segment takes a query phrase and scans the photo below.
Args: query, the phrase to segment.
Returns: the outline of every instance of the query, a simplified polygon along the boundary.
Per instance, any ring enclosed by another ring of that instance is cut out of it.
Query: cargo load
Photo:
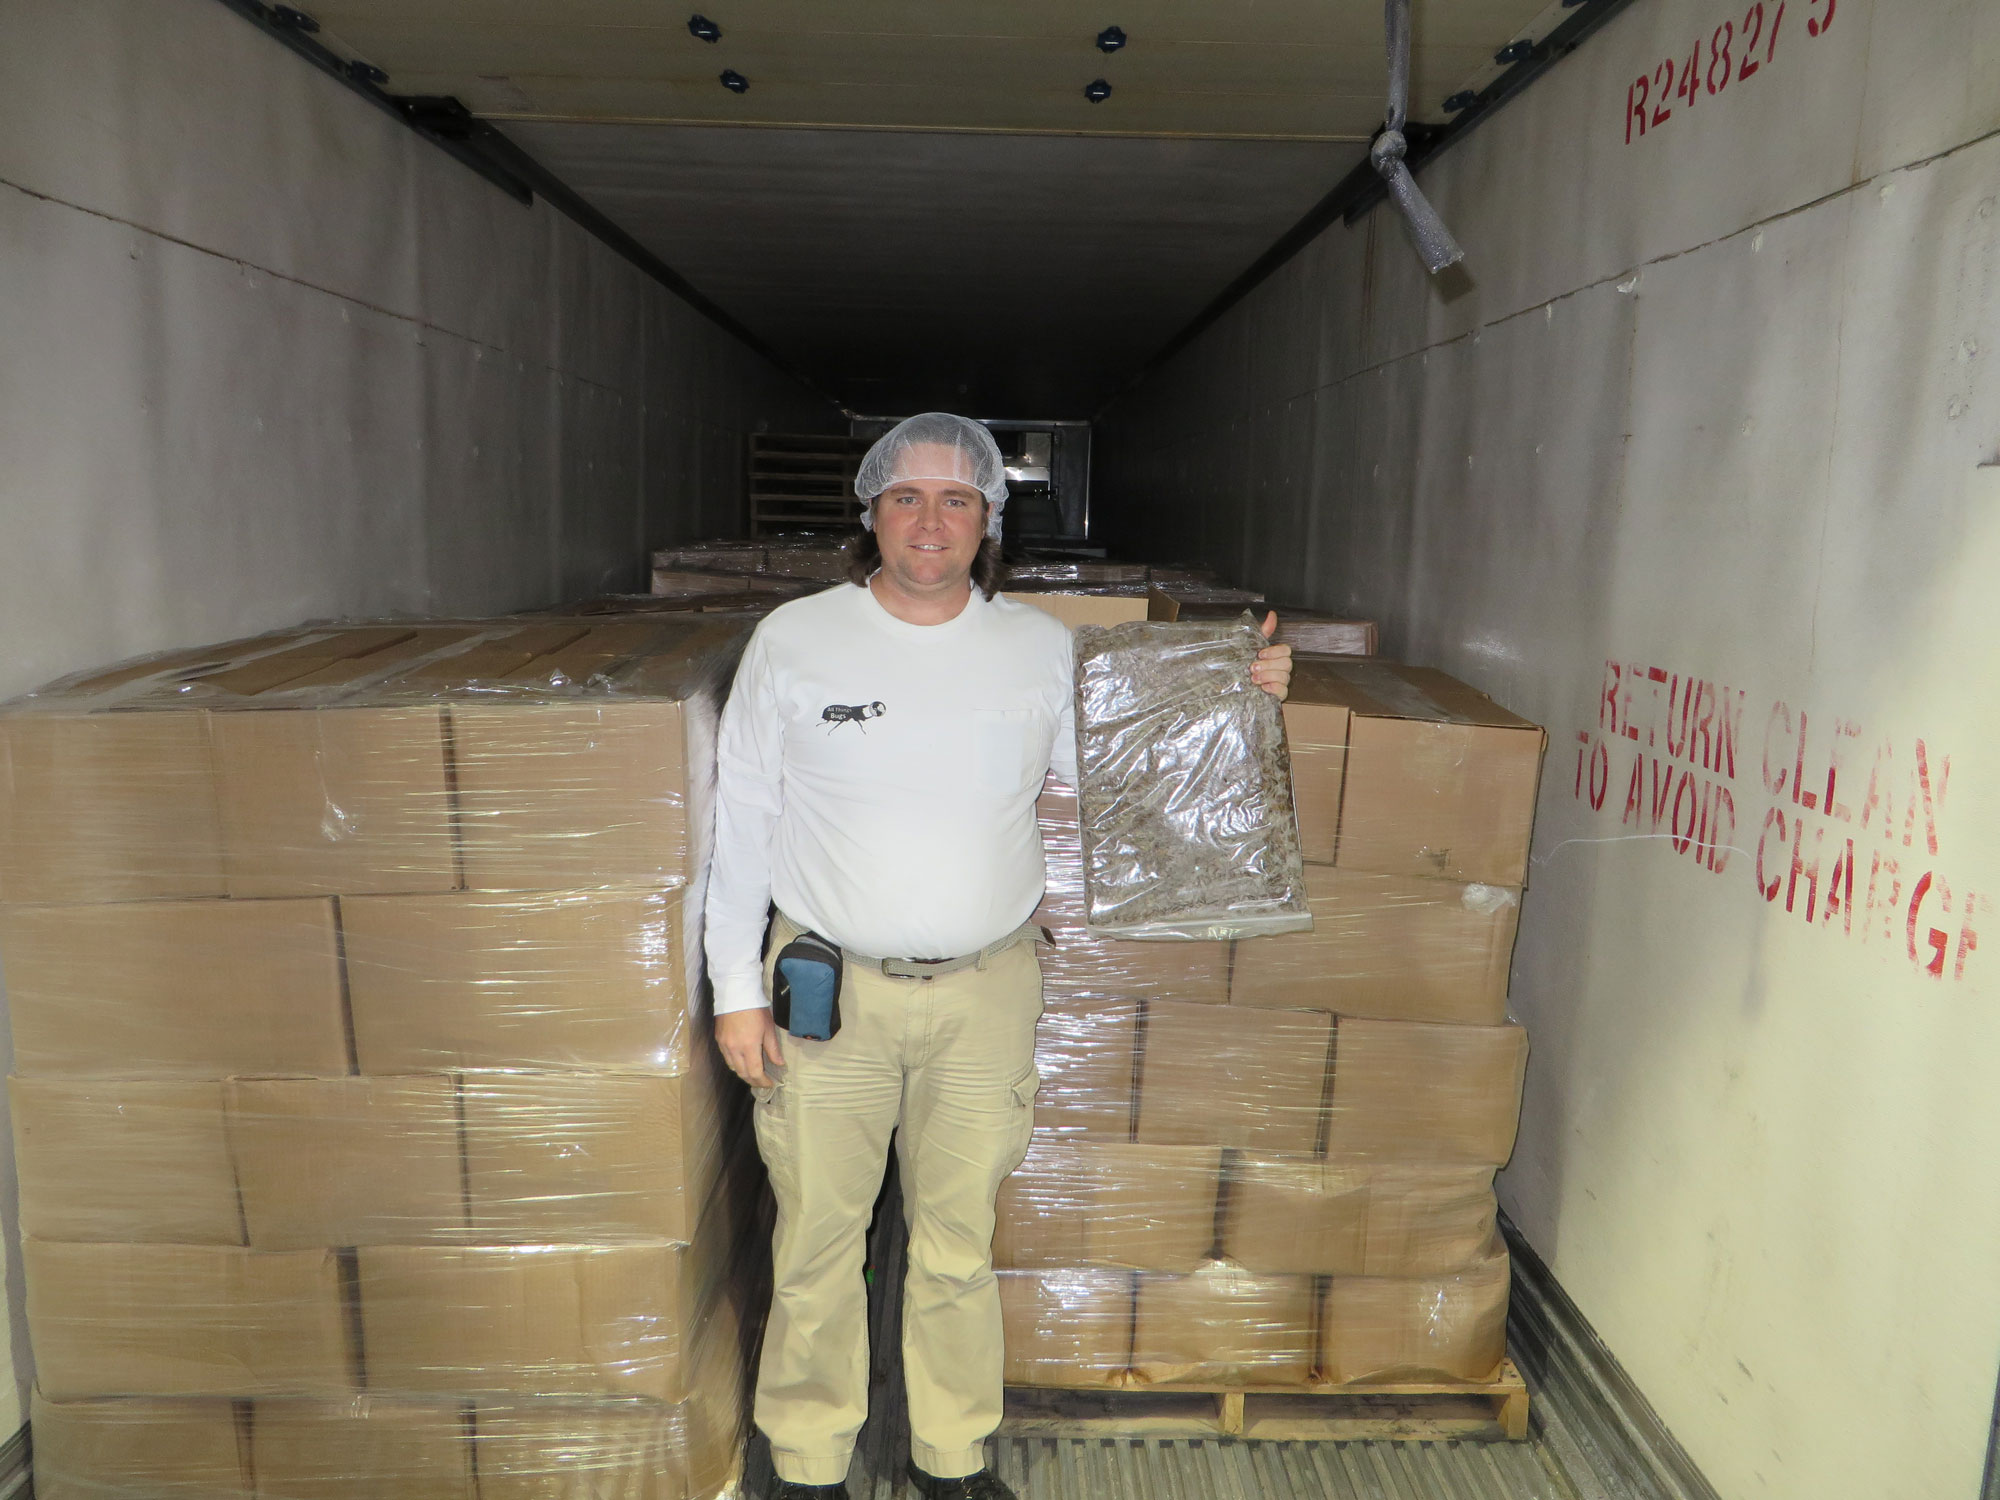
[[[764,1307],[755,1238],[768,1221],[744,1094],[693,1031],[716,715],[748,624],[695,615],[344,626],[296,631],[56,685],[0,711],[0,939],[19,1042],[11,1091],[37,1391],[37,1485],[42,1494],[476,1497],[543,1496],[559,1483],[668,1500],[708,1500],[734,1483],[746,1430],[746,1369]]]
[[[1037,806],[1050,878],[1038,919],[1049,926],[1034,1146],[1001,1193],[995,1248],[1008,1320],[1010,1384],[1057,1390],[1323,1393],[1400,1381],[1501,1390],[1509,1275],[1493,1180],[1513,1149],[1528,1052],[1526,1033],[1507,1019],[1506,994],[1543,740],[1540,730],[1443,675],[1383,662],[1301,658],[1283,714],[1312,930],[1215,942],[1130,939],[1091,922],[1089,850],[1117,824],[1116,786],[1078,797],[1051,781]]]

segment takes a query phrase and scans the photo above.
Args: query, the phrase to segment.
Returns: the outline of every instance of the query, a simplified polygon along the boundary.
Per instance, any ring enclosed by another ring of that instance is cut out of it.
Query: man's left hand
[[[1292,647],[1288,644],[1275,644],[1261,649],[1252,668],[1252,681],[1281,701],[1287,699],[1292,671]],[[1267,640],[1275,634],[1279,617],[1271,611],[1260,628]]]

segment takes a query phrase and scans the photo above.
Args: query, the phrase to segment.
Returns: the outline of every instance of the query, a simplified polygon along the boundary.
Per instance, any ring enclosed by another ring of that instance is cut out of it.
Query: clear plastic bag
[[[1310,929],[1282,716],[1277,701],[1251,681],[1251,667],[1265,640],[1248,614],[1235,622],[1186,624],[1138,622],[1108,627],[1080,627],[1075,633],[1077,738],[1088,924],[1093,932],[1122,937],[1217,940]]]

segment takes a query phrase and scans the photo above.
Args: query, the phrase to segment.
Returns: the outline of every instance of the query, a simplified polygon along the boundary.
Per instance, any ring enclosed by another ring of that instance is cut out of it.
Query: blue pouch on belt
[[[841,1022],[839,999],[843,975],[842,950],[812,932],[802,932],[780,951],[774,969],[772,1001],[774,1023],[782,1029],[800,1039],[825,1040],[837,1035]]]

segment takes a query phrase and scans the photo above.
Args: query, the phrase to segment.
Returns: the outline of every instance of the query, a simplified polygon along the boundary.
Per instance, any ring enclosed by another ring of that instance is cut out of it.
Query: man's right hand
[[[766,1063],[782,1068],[783,1058],[778,1032],[769,1007],[762,1006],[718,1015],[714,1020],[717,1046],[730,1070],[753,1087],[772,1087],[774,1082],[767,1072]]]

